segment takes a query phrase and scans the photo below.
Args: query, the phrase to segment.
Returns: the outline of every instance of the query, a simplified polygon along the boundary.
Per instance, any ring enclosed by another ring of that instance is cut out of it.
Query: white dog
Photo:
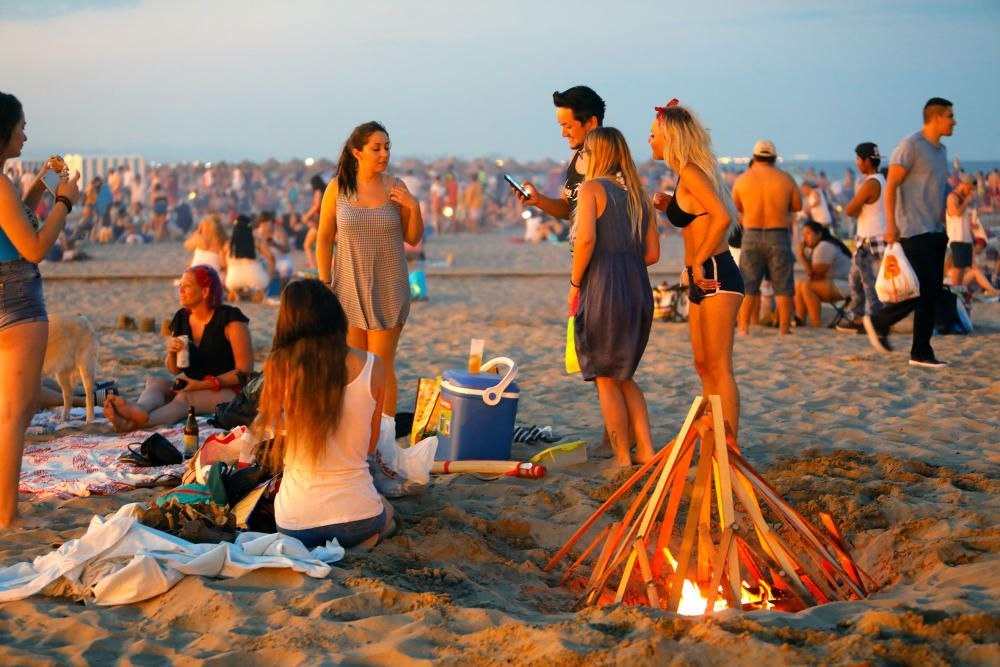
[[[86,422],[91,423],[94,417],[94,382],[99,344],[93,327],[87,318],[82,316],[60,315],[49,315],[49,327],[48,340],[42,372],[43,376],[53,376],[61,387],[63,398],[63,407],[62,420],[66,421],[69,417],[72,405],[73,391],[77,374],[82,379],[86,400]]]

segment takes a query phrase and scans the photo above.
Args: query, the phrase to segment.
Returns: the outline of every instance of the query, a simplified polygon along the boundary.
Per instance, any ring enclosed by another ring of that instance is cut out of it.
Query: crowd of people
[[[794,322],[820,326],[821,303],[849,301],[854,317],[844,329],[866,333],[877,351],[890,353],[889,327],[910,312],[916,313],[909,364],[940,369],[929,340],[946,269],[951,283],[993,286],[975,262],[975,209],[991,206],[1000,178],[950,170],[942,139],[955,127],[953,104],[938,97],[927,102],[922,129],[900,141],[883,171],[878,145],[865,141],[855,148],[860,181],[848,174],[838,188],[816,173],[800,183],[780,167],[774,142],[756,142],[750,167],[741,173],[722,168],[695,110],[675,99],[653,110],[649,141],[651,161],[638,166],[620,130],[604,125],[606,103],[593,89],[579,85],[553,95],[557,123],[571,150],[557,197],[552,164],[521,171],[529,179],[517,187],[502,181],[502,162],[477,164],[461,186],[453,173],[422,173],[414,166],[389,174],[391,143],[388,129],[373,120],[352,129],[334,166],[320,164],[311,175],[302,164],[154,166],[146,176],[121,169],[84,187],[53,157],[59,182],[51,199],[39,174],[27,180],[0,178],[0,362],[25,370],[0,378],[0,528],[14,523],[23,435],[36,406],[48,326],[38,265],[57,244],[72,241],[143,243],[182,238],[192,257],[178,284],[179,308],[170,325],[163,377],[151,377],[136,401],[111,393],[104,411],[117,431],[175,422],[191,409],[203,414],[236,394],[255,368],[247,316],[227,300],[274,298],[280,309],[255,430],[278,435],[269,455],[288,474],[275,505],[279,529],[316,545],[333,536],[350,545],[370,543],[393,529],[393,509],[376,491],[365,461],[382,430],[394,432],[397,401],[395,355],[411,306],[406,252],[428,236],[517,224],[523,211],[545,213],[539,227],[568,242],[572,265],[567,297],[583,379],[596,383],[607,445],[618,466],[650,460],[653,452],[646,399],[636,377],[653,321],[653,297],[647,267],[659,261],[661,233],[674,228],[683,240],[692,358],[705,395],[720,395],[726,424],[736,435],[740,422],[740,396],[733,370],[733,343],[759,317],[761,296],[774,295],[780,332],[789,333]],[[920,297],[883,305],[872,287],[885,244],[899,242],[921,282]],[[0,162],[17,158],[26,141],[24,111],[14,96],[0,93]],[[302,247],[317,278],[295,281],[289,252]],[[66,221],[82,199],[73,229]],[[795,280],[796,261],[805,271]]]

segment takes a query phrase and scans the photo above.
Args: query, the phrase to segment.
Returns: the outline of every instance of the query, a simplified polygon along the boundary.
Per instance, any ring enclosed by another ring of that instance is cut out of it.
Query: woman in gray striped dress
[[[409,312],[410,300],[408,271],[403,242],[416,245],[423,237],[423,223],[418,202],[401,180],[386,175],[391,147],[387,130],[380,124],[371,120],[355,128],[345,143],[339,160],[337,176],[328,186],[322,200],[316,250],[319,278],[333,288],[349,319],[348,344],[352,347],[372,352],[386,364],[387,378],[383,413],[394,418],[396,412],[397,388],[394,361],[400,334]],[[336,258],[332,253],[336,242]]]

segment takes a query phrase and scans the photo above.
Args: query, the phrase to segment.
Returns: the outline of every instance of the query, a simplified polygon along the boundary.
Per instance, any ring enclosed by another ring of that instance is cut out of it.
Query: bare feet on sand
[[[142,427],[148,422],[149,414],[138,405],[130,403],[122,397],[117,395],[108,395],[104,405],[104,414],[112,424],[115,431],[120,433],[136,430]]]

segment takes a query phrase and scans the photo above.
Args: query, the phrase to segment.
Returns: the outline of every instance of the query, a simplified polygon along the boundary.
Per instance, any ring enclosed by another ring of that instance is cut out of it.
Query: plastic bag
[[[581,371],[578,360],[575,344],[575,339],[574,316],[569,316],[566,336],[565,363],[566,372],[570,374],[577,373]]]
[[[890,243],[886,248],[876,281],[876,290],[879,300],[885,303],[896,303],[920,296],[919,282],[901,246],[897,243]]]
[[[400,447],[395,438],[395,420],[391,417],[383,415],[381,422],[379,439],[375,451],[369,459],[369,467],[377,490],[388,498],[422,494],[430,482],[430,472],[436,453],[438,442],[437,436],[426,438],[409,447]]]

